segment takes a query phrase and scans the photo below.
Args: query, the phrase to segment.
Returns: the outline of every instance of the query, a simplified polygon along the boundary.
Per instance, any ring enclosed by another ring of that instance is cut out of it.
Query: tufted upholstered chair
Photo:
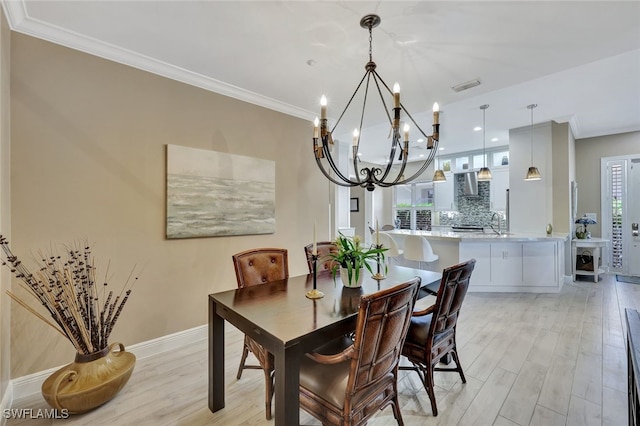
[[[398,402],[397,385],[397,371],[402,348],[420,284],[420,278],[416,277],[408,282],[361,297],[358,314],[354,342],[341,352],[331,355],[325,355],[315,352],[302,357],[300,364],[300,407],[326,425],[362,425],[380,410],[391,405],[398,424],[403,424]]]
[[[258,248],[237,253],[232,256],[237,280],[238,288],[259,285],[267,282],[285,279],[289,277],[288,266],[288,250],[279,248]],[[272,416],[271,411],[271,403],[274,391],[273,384],[274,360],[273,355],[267,351],[264,347],[249,337],[245,335],[243,351],[237,375],[239,381],[244,369],[262,369],[265,376],[265,395],[266,419],[270,420]],[[244,365],[249,351],[253,353],[258,361],[259,365]]]
[[[412,370],[417,372],[425,388],[430,399],[432,410],[434,417],[438,414],[434,390],[433,371],[448,371],[459,372],[463,384],[466,381],[457,352],[456,339],[456,328],[461,306],[468,289],[470,277],[475,265],[475,258],[468,261],[444,269],[439,289],[434,304],[423,310],[414,312],[406,339],[401,353],[411,362],[413,366],[401,366],[400,370]],[[443,358],[450,354],[456,364],[456,368],[439,368],[435,367]]]
[[[326,241],[321,242],[317,242],[318,261],[317,266],[317,273],[326,272],[330,272],[336,263],[329,255],[330,253],[339,251],[335,243],[336,242]],[[313,244],[310,244],[304,247],[305,252],[305,256],[307,260],[309,271],[311,274],[313,271],[313,263],[311,259],[311,255],[313,248]]]

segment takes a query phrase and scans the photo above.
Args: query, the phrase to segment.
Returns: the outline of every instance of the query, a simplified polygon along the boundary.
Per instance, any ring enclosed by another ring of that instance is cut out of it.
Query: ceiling
[[[388,85],[400,82],[402,103],[427,134],[431,133],[431,106],[436,100],[441,106],[441,145],[446,153],[483,149],[483,131],[472,131],[483,121],[480,105],[489,104],[486,114],[486,148],[508,144],[508,130],[531,124],[529,104],[536,103],[534,122],[569,122],[576,139],[640,130],[640,1],[511,1],[507,2],[361,1],[36,1],[3,0],[3,4],[11,29],[312,121],[319,112],[319,97],[327,95],[330,123],[339,116],[363,75],[368,56],[368,33],[358,25],[364,14],[377,13],[383,22],[373,30],[373,56],[378,72]],[[383,162],[384,154],[364,144],[384,142],[388,134],[382,107],[371,103],[367,114],[369,133],[363,133],[361,149],[364,160]],[[451,87],[477,78],[482,85],[462,92],[454,92]],[[336,130],[339,139],[356,126],[345,117],[343,134]],[[416,144],[412,131],[412,147]]]

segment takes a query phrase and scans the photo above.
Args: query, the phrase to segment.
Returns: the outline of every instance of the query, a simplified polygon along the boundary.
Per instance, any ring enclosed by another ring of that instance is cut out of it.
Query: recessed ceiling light
[[[499,140],[497,137],[495,137],[491,139],[491,142],[495,142]]]
[[[360,152],[356,155],[361,156],[362,156],[362,153]]]
[[[421,143],[425,141],[424,140],[423,138],[419,138],[418,140],[417,138],[417,143]]]
[[[420,154],[419,157],[424,157],[424,154]]]
[[[474,131],[478,131],[482,130],[482,127],[478,126],[477,126],[473,128]]]
[[[443,147],[439,147],[439,150],[445,150],[445,148]]]
[[[310,59],[306,61],[306,64],[310,66],[314,66],[316,65],[316,61],[312,59]]]

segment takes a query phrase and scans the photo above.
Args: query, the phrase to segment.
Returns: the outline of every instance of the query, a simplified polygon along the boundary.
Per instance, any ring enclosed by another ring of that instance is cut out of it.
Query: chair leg
[[[461,378],[462,383],[466,383],[466,379],[463,372],[461,364],[459,360],[459,359],[456,348],[455,347],[451,353],[453,360],[456,365],[456,369],[459,373]]]
[[[265,395],[266,417],[267,420],[271,420],[272,416],[271,407],[274,388],[273,381],[273,376],[271,371],[264,369],[265,379]]]
[[[432,366],[426,369],[425,373],[426,383],[425,382],[427,392],[431,402],[432,412],[434,417],[438,415],[438,413],[435,395],[434,386],[434,379],[433,368]]]
[[[237,379],[238,381],[241,377],[244,367],[246,359],[248,355],[248,349],[246,345],[244,345],[241,359],[237,375]]]
[[[397,392],[395,396],[393,399],[393,403],[391,404],[393,409],[393,413],[396,420],[399,426],[404,426],[404,424],[399,406],[399,402]]]

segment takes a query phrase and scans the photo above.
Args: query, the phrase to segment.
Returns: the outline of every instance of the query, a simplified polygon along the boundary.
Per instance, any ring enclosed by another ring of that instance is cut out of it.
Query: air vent
[[[460,92],[480,85],[481,83],[479,79],[475,79],[457,85],[450,88],[456,92]]]

